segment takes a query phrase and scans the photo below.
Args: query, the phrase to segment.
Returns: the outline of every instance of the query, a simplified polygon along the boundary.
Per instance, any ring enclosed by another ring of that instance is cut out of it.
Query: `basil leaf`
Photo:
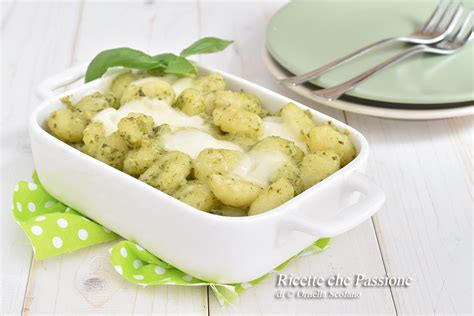
[[[107,50],[103,51],[93,58],[86,71],[85,80],[86,83],[101,77],[106,72],[108,68],[121,66],[122,67],[145,70],[155,71],[158,73],[162,72],[179,75],[197,74],[196,67],[184,57],[197,54],[203,54],[217,52],[223,50],[233,42],[213,37],[206,37],[197,41],[187,48],[182,51],[180,56],[170,53],[166,53],[154,56],[151,56],[138,50],[124,47]]]
[[[213,37],[206,37],[197,41],[190,46],[181,51],[180,56],[187,57],[191,55],[211,53],[221,51],[230,45],[234,41],[225,40]]]
[[[189,61],[185,58],[180,56],[168,62],[168,66],[163,70],[167,73],[175,74],[180,75],[192,74],[196,74],[196,70],[194,65]]]
[[[101,77],[106,72],[108,68],[120,66],[129,68],[142,69],[151,69],[158,66],[159,62],[153,57],[138,50],[122,47],[124,48],[117,48],[103,51],[94,58],[89,65],[86,72],[85,79],[86,83]]]
[[[169,63],[179,57],[174,54],[170,53],[163,53],[165,54],[160,54],[153,57],[158,63],[158,68],[163,68],[163,69],[167,67]]]
[[[152,57],[157,61],[157,65],[149,70],[152,74],[161,75],[165,70],[170,62],[178,57],[174,54],[170,53],[166,53],[158,55]]]

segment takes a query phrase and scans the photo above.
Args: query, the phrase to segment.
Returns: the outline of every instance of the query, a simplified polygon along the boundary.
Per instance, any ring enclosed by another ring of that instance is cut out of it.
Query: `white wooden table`
[[[413,122],[374,118],[329,109],[301,99],[276,85],[262,64],[261,55],[267,21],[284,2],[159,2],[151,1],[130,3],[94,2],[1,2],[1,56],[2,60],[1,147],[1,206],[2,302],[0,314],[176,314],[201,314],[352,313],[391,314],[400,313],[445,314],[449,313],[472,314],[472,303],[473,117],[423,122]],[[367,173],[383,188],[387,196],[386,204],[378,214],[352,231],[334,239],[330,248],[325,253],[300,259],[283,270],[298,276],[314,275],[327,276],[335,274],[351,277],[357,273],[378,277],[386,275],[413,278],[413,285],[406,288],[357,289],[361,295],[358,299],[275,300],[275,276],[270,277],[260,285],[245,292],[232,307],[222,308],[207,287],[193,288],[162,286],[142,288],[123,280],[110,268],[106,244],[41,262],[34,261],[28,241],[11,216],[11,191],[18,179],[29,179],[33,167],[27,129],[28,114],[39,103],[34,94],[35,87],[41,80],[74,64],[90,60],[99,50],[122,46],[134,47],[150,53],[177,52],[198,38],[208,35],[232,39],[236,42],[224,53],[199,57],[200,62],[230,72],[287,95],[348,123],[365,134],[371,145],[371,154]]]

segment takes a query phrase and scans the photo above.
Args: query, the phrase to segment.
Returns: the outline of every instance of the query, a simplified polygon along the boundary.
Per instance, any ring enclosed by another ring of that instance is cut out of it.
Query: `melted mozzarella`
[[[110,108],[105,109],[97,113],[91,120],[95,122],[100,122],[103,124],[106,134],[109,135],[117,130],[119,121],[130,113],[140,113],[151,116],[157,126],[164,124],[168,124],[172,127],[192,127],[203,130],[208,130],[209,128],[202,117],[198,116],[189,116],[182,112],[171,107],[164,101],[156,99],[146,98],[140,98],[126,103],[117,110]]]
[[[172,132],[163,136],[164,145],[164,149],[168,151],[179,151],[187,154],[194,159],[195,159],[202,150],[209,148],[235,150],[242,151],[241,147],[231,142],[220,140],[215,138],[211,135],[201,130],[194,129],[188,128],[190,129],[183,129]]]
[[[189,88],[193,88],[194,86],[193,79],[191,78],[182,78],[180,79],[179,79],[172,84],[172,87],[174,90],[177,98],[185,89]]]
[[[293,142],[300,148],[305,152],[307,152],[306,145],[299,137],[299,135],[295,135],[291,129],[279,117],[275,116],[268,116],[263,119],[263,126],[264,126],[262,138],[273,136],[278,136],[285,139]]]
[[[247,153],[242,163],[237,168],[232,171],[232,174],[242,179],[255,183],[264,187],[269,185],[273,177],[279,168],[289,161],[289,157],[280,151],[270,150],[254,150]]]
[[[98,122],[102,123],[105,133],[106,136],[111,134],[117,130],[118,121],[117,118],[118,114],[116,109],[112,108],[107,108],[105,109],[100,111],[96,114],[90,119],[94,122]]]

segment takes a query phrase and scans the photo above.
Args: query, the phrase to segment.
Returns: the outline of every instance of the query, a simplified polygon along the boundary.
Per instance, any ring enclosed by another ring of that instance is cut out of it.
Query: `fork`
[[[471,9],[464,19],[464,21],[460,21],[460,25],[457,30],[452,32],[442,41],[432,45],[419,44],[398,54],[355,77],[347,81],[333,87],[310,92],[315,96],[321,97],[330,101],[337,99],[343,94],[350,90],[363,81],[380,72],[392,65],[411,56],[421,53],[430,53],[435,54],[448,55],[456,53],[468,44],[474,37],[474,27],[469,25],[474,15],[474,9]]]
[[[376,48],[382,47],[395,42],[401,42],[415,44],[433,44],[442,40],[450,33],[452,32],[463,11],[463,7],[461,3],[459,4],[446,25],[444,24],[448,17],[448,13],[453,5],[453,1],[450,1],[442,13],[437,17],[443,6],[444,6],[445,0],[440,0],[436,8],[421,29],[406,37],[394,37],[381,40],[362,48],[352,53],[327,64],[317,69],[304,74],[280,80],[279,81],[280,84],[294,86],[316,78],[340,65],[344,64],[349,61],[354,59]]]

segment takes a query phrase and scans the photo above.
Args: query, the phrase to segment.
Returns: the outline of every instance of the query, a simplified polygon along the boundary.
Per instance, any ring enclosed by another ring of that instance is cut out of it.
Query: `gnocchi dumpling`
[[[340,169],[340,161],[339,157],[335,151],[328,150],[326,151],[320,151],[310,154],[306,155],[301,162],[300,167],[300,171],[302,183],[305,190],[324,179],[333,173]]]
[[[188,115],[196,115],[205,112],[205,103],[203,94],[197,90],[192,88],[188,88],[183,91],[179,96],[174,104],[178,108]]]
[[[207,183],[194,180],[195,181],[190,181],[182,186],[181,186],[179,190],[175,192],[173,196],[185,203],[198,209],[207,212],[213,209],[213,208],[218,202]]]
[[[213,111],[213,120],[214,124],[220,128],[224,132],[230,133],[230,134],[248,137],[252,139],[257,139],[261,136],[263,131],[261,118],[257,114],[247,111],[238,109],[231,106],[224,107],[218,108]]]
[[[251,182],[231,176],[224,176],[215,174],[210,177],[209,185],[212,191],[219,201],[227,205],[240,208],[247,208],[257,197],[262,190],[261,187]]]
[[[218,134],[218,135],[214,136],[219,139],[229,141],[236,144],[246,151],[248,151],[256,144],[257,140],[244,136],[229,134],[222,135]]]
[[[280,167],[272,179],[273,183],[280,179],[285,179],[290,183],[291,183],[295,192],[295,194],[297,194],[301,193],[304,189],[302,179],[301,181],[300,171],[297,165],[296,166],[293,162],[289,162]]]
[[[223,149],[211,149],[206,149],[200,152],[198,156],[193,163],[194,169],[194,176],[198,179],[205,181],[210,179],[211,176],[215,174],[223,175],[227,174],[236,168],[240,164],[243,159],[243,154],[239,151]]]
[[[154,125],[154,121],[152,117],[144,114],[136,113],[129,113],[128,115],[120,120],[118,124],[118,132],[123,139],[127,142],[129,146],[134,147],[139,147],[145,140],[149,139],[153,132]]]
[[[86,119],[89,120],[96,114],[103,109],[111,107],[115,107],[115,98],[110,95],[104,95],[98,92],[83,97],[75,106],[76,109],[83,114]]]
[[[205,107],[205,113],[211,116],[214,109],[214,104],[216,93],[214,92],[208,92],[210,93],[203,94],[203,99]]]
[[[204,93],[207,93],[213,91],[220,90],[224,90],[226,86],[226,84],[222,76],[218,73],[212,73],[208,75],[200,77],[199,78],[195,80],[195,84],[194,84],[196,88]]]
[[[287,179],[281,178],[263,190],[252,203],[250,206],[248,215],[254,215],[262,213],[272,209],[284,203],[294,197],[294,190],[292,185]]]
[[[356,152],[355,148],[348,136],[339,132],[330,125],[323,125],[321,126],[317,126],[311,129],[309,133],[308,142],[309,151],[314,152],[325,150],[333,150],[338,154],[340,158],[341,166],[347,165],[350,161],[354,159]]]
[[[51,114],[48,120],[48,126],[53,135],[59,139],[65,142],[70,143],[74,143],[82,141],[83,136],[83,132],[86,127],[88,123],[78,112],[74,112],[67,108],[63,108],[55,111]]]
[[[83,134],[83,140],[84,144],[83,148],[83,152],[93,157],[97,155],[99,148],[105,139],[105,131],[101,122],[92,122],[84,129]]]
[[[228,90],[221,91],[216,91],[214,95],[214,99],[213,101],[214,105],[214,109],[222,107],[232,106],[238,109],[245,110],[257,114],[261,114],[261,103],[259,99],[254,95],[249,93],[243,92],[236,92]]]
[[[96,158],[109,165],[117,169],[122,170],[123,168],[123,162],[127,153],[129,149],[127,144],[125,140],[120,136],[118,132],[114,132],[106,137],[105,138],[98,148],[96,155]]]
[[[137,74],[130,72],[126,72],[116,77],[112,82],[110,88],[111,93],[119,100],[121,99],[124,92],[131,82],[135,81],[141,78],[141,76]]]
[[[294,162],[299,163],[303,159],[304,153],[294,142],[285,139],[277,136],[270,136],[261,140],[252,147],[252,150],[276,150],[280,151],[293,159]]]
[[[150,77],[131,82],[124,91],[120,101],[122,105],[130,101],[144,97],[155,98],[162,100],[166,102],[171,105],[175,99],[175,93],[173,89],[169,83],[163,80],[156,78]]]
[[[280,115],[284,123],[289,126],[292,131],[295,135],[298,135],[301,140],[306,140],[307,136],[309,132],[315,125],[311,117],[310,113],[302,110],[293,103],[287,103],[280,111]]]
[[[172,194],[180,187],[186,183],[186,178],[191,174],[192,160],[188,155],[177,151],[171,151],[160,156],[158,160],[151,165],[144,173],[140,175],[139,179],[156,188],[168,194]]]
[[[130,175],[135,176],[139,176],[149,168],[161,155],[163,151],[158,140],[154,139],[151,139],[146,141],[142,144],[140,148],[135,149],[128,152],[125,158],[123,165],[123,171]]]

